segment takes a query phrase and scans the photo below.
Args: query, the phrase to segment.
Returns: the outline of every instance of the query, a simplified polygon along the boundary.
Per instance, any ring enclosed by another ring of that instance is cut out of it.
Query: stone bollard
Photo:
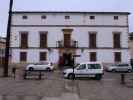
[[[123,72],[121,75],[121,84],[125,84],[125,74]]]

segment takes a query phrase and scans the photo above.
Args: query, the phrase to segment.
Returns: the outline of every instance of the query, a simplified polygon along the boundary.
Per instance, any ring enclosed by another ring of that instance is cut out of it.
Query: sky
[[[102,12],[129,12],[132,14],[130,15],[129,16],[129,31],[132,32],[133,32],[133,0],[14,0],[13,9],[13,11],[78,11],[99,12],[97,11]],[[7,24],[8,15],[9,1],[11,0],[0,0],[0,36],[6,36]]]

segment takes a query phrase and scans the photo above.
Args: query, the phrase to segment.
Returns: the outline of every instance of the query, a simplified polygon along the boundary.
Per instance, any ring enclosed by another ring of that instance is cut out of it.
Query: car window
[[[110,66],[117,66],[117,64],[113,64]]]
[[[122,67],[129,66],[129,64],[120,64],[117,66]]]
[[[39,63],[35,63],[34,65],[39,65]]]
[[[50,63],[46,62],[41,63],[44,65],[48,65]]]
[[[101,67],[101,65],[99,64],[87,64],[89,70],[90,69],[100,69]]]
[[[48,62],[40,62],[38,63],[34,64],[36,65],[48,65],[50,63]]]
[[[86,64],[83,64],[79,65],[80,66],[76,69],[81,70],[86,69]]]

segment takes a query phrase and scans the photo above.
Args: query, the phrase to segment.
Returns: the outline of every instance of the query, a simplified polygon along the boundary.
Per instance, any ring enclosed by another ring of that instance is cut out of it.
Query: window
[[[116,48],[121,48],[120,39],[120,33],[114,33],[113,36],[113,47]]]
[[[44,14],[43,16],[42,14],[41,19],[46,19],[47,18]]]
[[[95,16],[90,16],[90,19],[93,20],[95,19]]]
[[[99,64],[87,64],[89,70],[90,69],[100,69],[101,67],[101,65]]]
[[[70,16],[65,16],[65,19],[70,19]]]
[[[78,69],[79,70],[87,69],[86,68],[86,64],[83,64],[79,66]]]
[[[22,48],[28,48],[28,32],[21,32],[21,34],[20,32],[21,36],[20,39],[21,37],[20,46]]]
[[[45,52],[40,52],[40,61],[46,61],[47,55],[47,53]]]
[[[21,17],[23,18],[21,19],[27,19],[29,18],[25,15]]]
[[[119,67],[125,67],[126,65],[126,67],[130,65],[128,64],[118,64]]]
[[[96,48],[97,47],[96,44],[96,33],[90,33],[89,36],[89,47],[92,48]]]
[[[115,52],[114,54],[114,58],[115,62],[121,62],[121,52]]]
[[[118,16],[114,16],[114,20],[118,20]]]
[[[97,60],[96,56],[96,52],[90,52],[90,61],[96,61]]]
[[[129,40],[132,40],[133,42],[133,34],[130,34],[129,36]]]
[[[20,61],[22,62],[26,62],[27,60],[27,53],[25,52],[20,52]]]
[[[47,32],[40,32],[40,48],[46,48],[47,46]]]

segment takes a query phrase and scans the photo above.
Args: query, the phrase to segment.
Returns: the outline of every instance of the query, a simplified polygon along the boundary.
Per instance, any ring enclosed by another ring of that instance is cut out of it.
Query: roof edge
[[[95,14],[116,14],[129,15],[131,13],[129,12],[93,12],[79,11],[12,11],[13,14],[17,14],[28,13],[33,13],[31,14],[38,13],[82,13]]]

